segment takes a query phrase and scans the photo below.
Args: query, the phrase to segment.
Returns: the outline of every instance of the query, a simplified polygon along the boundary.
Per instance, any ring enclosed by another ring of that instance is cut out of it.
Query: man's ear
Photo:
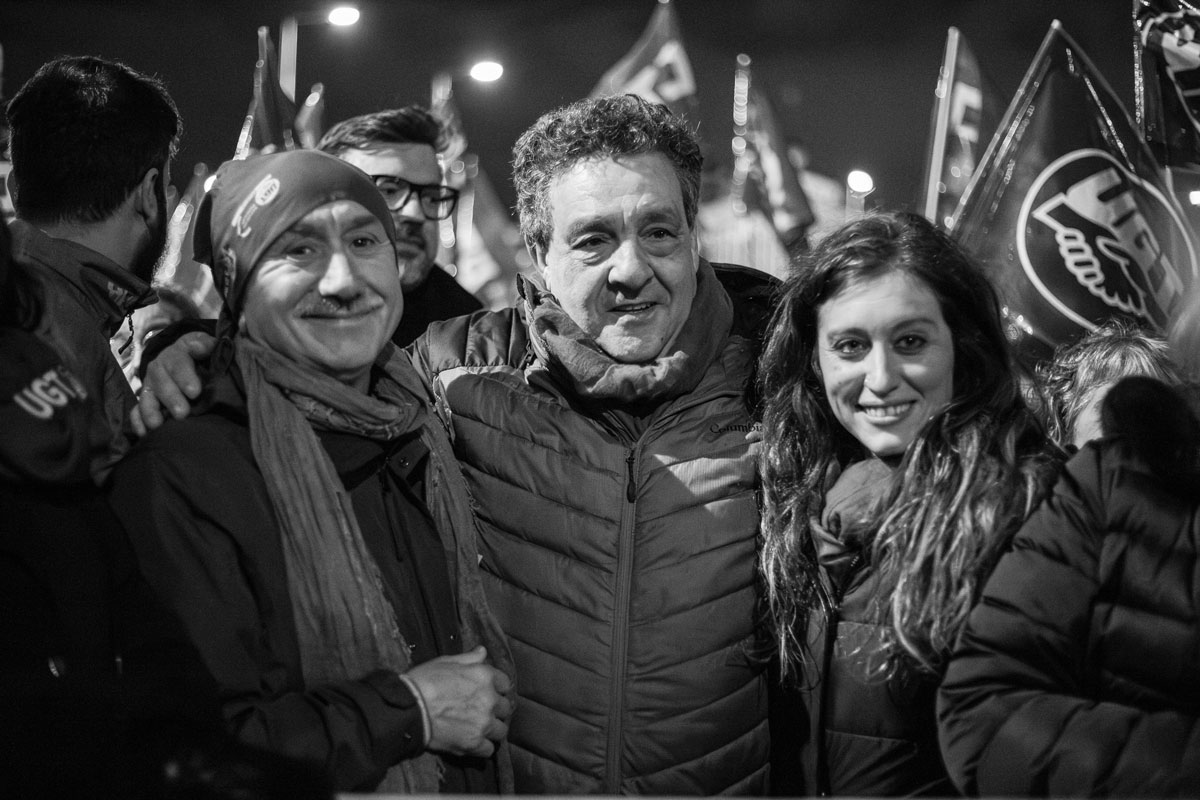
[[[698,271],[700,255],[699,251],[700,245],[699,237],[693,227],[691,239],[691,245],[694,267],[694,271]]]
[[[540,276],[548,283],[546,256],[546,249],[535,244],[527,240],[526,245],[527,251]],[[551,290],[547,284],[547,290]]]
[[[146,171],[133,193],[133,210],[146,219],[152,219],[158,212],[156,185],[161,175],[161,170],[155,166]]]

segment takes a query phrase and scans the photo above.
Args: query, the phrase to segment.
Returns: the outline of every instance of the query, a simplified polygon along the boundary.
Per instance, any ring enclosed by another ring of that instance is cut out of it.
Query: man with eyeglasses
[[[402,348],[417,338],[431,322],[471,313],[481,308],[481,303],[434,262],[438,244],[438,221],[449,217],[455,210],[459,192],[445,184],[437,155],[443,148],[445,135],[441,122],[426,109],[416,104],[354,117],[338,123],[325,134],[316,147],[358,167],[371,176],[387,202],[396,228],[396,249],[400,268],[405,311],[391,341]]]

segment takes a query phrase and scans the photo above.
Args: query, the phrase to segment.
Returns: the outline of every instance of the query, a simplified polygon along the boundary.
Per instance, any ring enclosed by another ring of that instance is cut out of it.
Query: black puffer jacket
[[[939,695],[940,736],[947,767],[959,788],[970,794],[1023,795],[1195,796],[1200,793],[1200,486],[1195,471],[1197,422],[1170,390],[1145,378],[1116,386],[1106,402],[1105,430],[1122,435],[1088,445],[1072,460],[1053,493],[1027,522],[992,576],[966,628]]]
[[[882,576],[867,562],[866,529],[860,522],[887,488],[893,468],[874,458],[855,463],[842,473],[827,494],[820,520],[814,520],[811,530],[819,560],[820,579],[833,604],[829,614],[811,614],[808,639],[813,657],[804,663],[803,686],[793,699],[806,708],[807,730],[798,733],[798,760],[775,759],[776,779],[794,794],[824,796],[943,796],[953,793],[938,751],[934,708],[937,677],[904,664],[889,670],[884,658],[884,629],[877,621],[874,605]]]

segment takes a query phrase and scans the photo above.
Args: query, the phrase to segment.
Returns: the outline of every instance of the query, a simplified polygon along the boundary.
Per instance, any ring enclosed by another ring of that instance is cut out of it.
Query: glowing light
[[[216,175],[214,174],[206,178],[203,185],[204,193],[210,191],[216,179]]]
[[[860,170],[854,170],[849,173],[846,180],[847,186],[851,191],[860,194],[869,194],[874,190],[875,186],[872,177],[864,171]]]
[[[360,12],[356,7],[350,6],[339,6],[331,10],[328,15],[327,19],[330,24],[338,26],[348,26],[356,24],[360,17]]]
[[[499,62],[485,60],[477,63],[472,66],[469,72],[470,77],[476,81],[485,82],[492,82],[499,79],[502,75],[504,70],[503,66]]]
[[[1200,205],[1200,191],[1190,191],[1188,194],[1188,198],[1189,202],[1193,205]]]

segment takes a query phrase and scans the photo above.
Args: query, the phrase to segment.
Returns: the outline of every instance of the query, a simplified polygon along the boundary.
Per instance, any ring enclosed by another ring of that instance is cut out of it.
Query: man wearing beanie
[[[184,625],[218,684],[227,725],[240,740],[318,765],[339,791],[432,792],[496,792],[512,786],[503,740],[511,711],[511,656],[482,596],[470,499],[444,431],[431,414],[419,378],[389,338],[403,309],[391,215],[368,175],[330,155],[295,150],[224,164],[198,213],[196,255],[210,264],[224,304],[212,374],[202,402],[187,421],[163,427],[144,439],[113,473],[111,503],[130,533],[143,572]]]

